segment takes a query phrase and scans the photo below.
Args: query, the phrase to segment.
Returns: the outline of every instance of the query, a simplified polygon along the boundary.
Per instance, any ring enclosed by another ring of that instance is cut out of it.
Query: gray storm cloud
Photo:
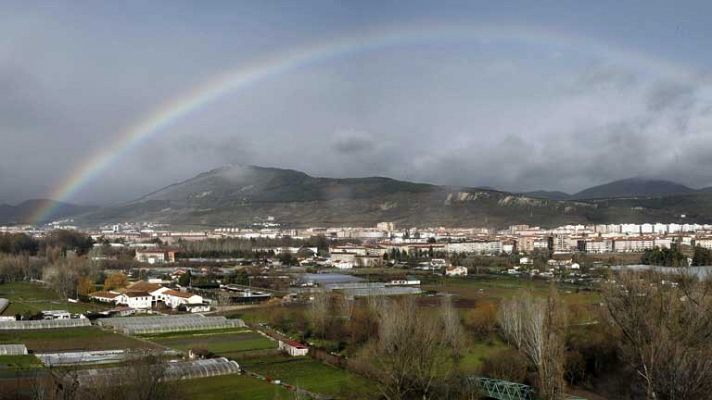
[[[163,128],[156,135],[127,151],[71,200],[86,203],[108,203],[130,200],[155,189],[231,162],[298,169],[317,176],[349,177],[374,175],[452,185],[487,186],[516,191],[540,189],[574,191],[616,179],[639,176],[673,179],[695,187],[711,185],[712,152],[712,84],[705,71],[683,82],[652,69],[646,70],[578,48],[556,49],[517,44],[443,42],[376,50],[320,62],[272,77],[241,92],[221,98]],[[289,48],[291,44],[313,41],[332,35],[345,25],[358,31],[361,21],[342,15],[330,25],[314,25],[316,18],[338,14],[328,8],[280,14],[268,9],[252,13],[234,11],[235,19],[224,23],[219,12],[169,11],[159,20],[138,6],[118,13],[110,5],[83,13],[72,13],[72,7],[26,8],[20,3],[0,7],[0,64],[0,203],[47,196],[70,171],[134,124],[150,116],[159,106],[222,72],[264,54],[267,48]],[[269,19],[282,24],[260,24]]]

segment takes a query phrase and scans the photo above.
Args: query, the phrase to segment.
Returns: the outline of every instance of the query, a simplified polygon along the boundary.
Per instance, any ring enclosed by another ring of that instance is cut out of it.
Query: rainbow
[[[691,78],[693,71],[683,66],[630,50],[611,47],[591,39],[539,28],[516,26],[472,26],[432,24],[414,25],[376,29],[335,38],[322,42],[295,48],[257,60],[221,74],[163,104],[144,118],[116,135],[113,141],[76,166],[71,172],[47,197],[59,201],[66,201],[93,180],[124,155],[185,117],[203,108],[225,95],[231,94],[270,78],[279,76],[303,67],[360,52],[407,45],[437,43],[444,41],[474,41],[478,43],[512,42],[544,47],[572,49],[589,53],[644,71],[651,71],[671,78],[686,80]],[[37,211],[31,216],[31,223],[36,224],[46,221],[56,209],[51,201]]]

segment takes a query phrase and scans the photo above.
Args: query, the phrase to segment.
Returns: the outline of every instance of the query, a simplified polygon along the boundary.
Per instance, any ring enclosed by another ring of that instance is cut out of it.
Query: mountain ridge
[[[168,185],[126,203],[88,210],[77,209],[63,215],[74,215],[80,223],[91,226],[122,221],[149,221],[184,226],[204,226],[247,225],[273,217],[285,226],[325,226],[342,225],[371,226],[380,221],[391,221],[412,226],[506,226],[510,224],[525,224],[552,226],[573,223],[592,223],[678,221],[683,213],[697,222],[712,222],[712,193],[691,189],[670,181],[634,179],[616,181],[587,189],[574,195],[553,191],[537,191],[517,194],[488,188],[450,186],[402,181],[386,177],[337,178],[315,177],[296,170],[233,164],[206,171],[185,180]],[[658,194],[655,188],[659,185],[667,192],[674,194]],[[595,198],[596,193],[602,192],[613,197]],[[633,184],[638,192],[627,190],[627,183]],[[582,193],[587,196],[593,193],[593,198],[574,198]]]
[[[489,189],[408,182],[385,177],[339,178],[316,177],[294,170],[234,164],[207,171],[185,180],[164,187],[125,204],[104,208],[85,215],[80,218],[88,223],[125,220],[162,222],[181,225],[216,226],[248,224],[263,220],[270,216],[287,226],[318,226],[341,225],[371,226],[380,221],[388,221],[417,226],[504,226],[508,224],[521,223],[549,226],[571,223],[600,223],[618,221],[674,220],[685,214],[712,221],[706,212],[708,197],[712,202],[712,196],[694,192],[678,198],[674,196],[645,196],[639,199],[629,197],[597,199],[550,199],[538,197],[533,194],[554,194],[562,196],[563,192],[534,192],[519,194]]]
[[[648,197],[677,195],[681,195],[697,193],[712,193],[712,187],[698,189],[694,189],[682,184],[668,180],[634,177],[614,181],[590,187],[575,193],[571,194],[561,191],[538,190],[521,193],[534,197],[551,199],[556,200],[591,200],[602,199]]]

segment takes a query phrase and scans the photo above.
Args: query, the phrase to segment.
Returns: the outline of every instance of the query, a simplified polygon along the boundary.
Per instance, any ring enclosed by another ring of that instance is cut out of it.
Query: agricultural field
[[[266,376],[273,380],[279,380],[309,391],[333,396],[337,396],[357,390],[366,390],[373,386],[368,380],[344,370],[324,364],[316,360],[306,357],[290,357],[282,354],[244,360],[240,365],[246,370]]]
[[[483,363],[485,359],[499,352],[510,348],[507,344],[498,339],[494,339],[488,342],[477,342],[470,345],[462,358],[459,362],[456,368],[462,373],[468,375],[479,375]]]
[[[81,327],[75,328],[0,331],[0,344],[8,344],[12,343],[25,344],[28,350],[35,352],[45,352],[79,350],[91,351],[96,350],[124,349],[128,348],[135,349],[143,348],[150,349],[160,349],[159,345],[102,330],[96,327]]]
[[[11,282],[13,283],[0,284],[0,298],[6,298],[10,301],[10,305],[1,315],[12,315],[29,313],[33,314],[45,310],[55,310],[60,309],[75,313],[83,313],[89,311],[103,310],[109,307],[104,305],[91,303],[70,303],[66,299],[62,299],[52,290],[41,285],[28,282]]]
[[[277,349],[277,343],[254,331],[243,329],[231,329],[229,330],[194,332],[180,332],[169,334],[164,334],[153,336],[144,336],[146,339],[164,346],[183,351],[187,351],[193,348],[199,348],[206,349],[212,353],[230,358],[238,358],[246,352],[260,350]]]
[[[431,291],[452,293],[463,299],[498,302],[503,299],[510,298],[520,290],[530,290],[536,295],[546,295],[552,285],[549,281],[502,276],[478,275],[464,278],[442,278],[421,285],[424,291]],[[571,305],[582,305],[597,304],[600,300],[597,292],[583,290],[572,287],[558,285],[557,287],[564,301]]]
[[[287,400],[295,398],[293,393],[277,385],[260,380],[249,376],[241,375],[227,375],[183,381],[178,383],[178,389],[179,393],[187,398],[198,400],[221,400],[225,399],[246,400]]]
[[[16,369],[37,368],[41,368],[42,365],[39,359],[33,355],[29,354],[30,355],[0,355],[0,369]]]

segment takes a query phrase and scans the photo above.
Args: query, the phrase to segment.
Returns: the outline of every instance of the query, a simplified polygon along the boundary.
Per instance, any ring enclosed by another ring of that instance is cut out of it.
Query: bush
[[[516,350],[509,349],[503,350],[485,359],[482,365],[481,374],[488,377],[498,379],[514,382],[525,382],[528,374],[528,364],[527,359]]]
[[[479,338],[485,338],[489,336],[495,331],[497,322],[497,307],[494,303],[486,302],[476,304],[474,309],[470,310],[465,317],[465,325]]]

